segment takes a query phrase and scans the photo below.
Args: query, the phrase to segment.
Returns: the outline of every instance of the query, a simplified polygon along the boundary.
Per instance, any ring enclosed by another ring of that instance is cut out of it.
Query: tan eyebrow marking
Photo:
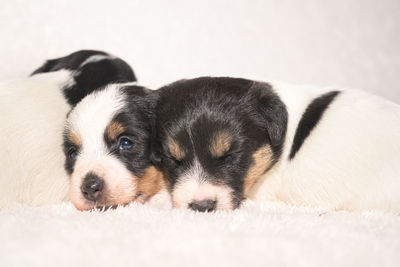
[[[215,157],[220,157],[224,155],[230,148],[232,139],[232,136],[228,131],[224,130],[216,133],[212,139],[212,141],[210,147],[210,151],[212,156]]]
[[[249,169],[246,176],[244,180],[244,196],[248,196],[247,195],[252,187],[271,165],[272,163],[272,159],[273,153],[270,146],[269,145],[265,145],[257,150],[253,155],[253,159],[254,161],[250,168]]]
[[[168,137],[168,145],[169,151],[173,157],[177,160],[182,160],[185,156],[186,154],[184,150],[179,144],[177,141],[170,137]]]
[[[123,133],[125,129],[124,127],[121,123],[117,122],[113,121],[115,122],[111,122],[107,128],[107,135],[110,140],[115,140],[119,135]]]
[[[74,131],[70,131],[68,135],[69,140],[77,147],[81,147],[82,145],[82,141],[80,135]]]

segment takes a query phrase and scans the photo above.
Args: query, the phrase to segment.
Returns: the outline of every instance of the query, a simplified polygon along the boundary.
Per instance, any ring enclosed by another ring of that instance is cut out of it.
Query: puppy
[[[266,83],[242,79],[201,77],[196,79],[178,81],[160,89],[158,102],[155,108],[156,119],[154,125],[151,160],[168,178],[174,206],[192,209],[198,211],[229,210],[237,208],[245,198],[280,201],[297,206],[308,206],[339,210],[380,210],[400,212],[400,115],[400,106],[375,96],[354,90],[335,90],[328,88],[316,88],[308,86],[293,86],[281,83]]]
[[[63,168],[64,158],[62,150],[62,140],[63,126],[67,113],[86,95],[111,82],[126,81],[136,81],[136,77],[129,65],[120,59],[100,51],[82,50],[61,58],[50,60],[33,72],[32,77],[0,84],[0,123],[1,127],[0,140],[1,147],[0,152],[0,209],[15,203],[21,203],[31,205],[40,205],[60,202],[68,199],[68,177]]]
[[[73,108],[67,119],[64,132],[64,141],[63,146],[66,159],[65,168],[70,176],[70,187],[69,194],[72,202],[79,210],[87,210],[95,208],[104,208],[127,204],[133,201],[148,202],[167,207],[171,201],[165,185],[163,175],[150,163],[150,143],[151,123],[154,119],[154,106],[156,99],[156,94],[148,89],[128,83],[126,84],[111,84],[102,89],[87,96]]]

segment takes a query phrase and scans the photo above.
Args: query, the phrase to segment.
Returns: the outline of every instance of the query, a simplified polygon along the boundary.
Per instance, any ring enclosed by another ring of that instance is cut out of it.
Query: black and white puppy
[[[154,119],[153,111],[156,98],[155,92],[145,88],[128,83],[126,84],[111,84],[87,96],[77,104],[68,116],[64,132],[64,151],[66,158],[65,168],[70,176],[70,198],[73,204],[80,210],[128,204],[133,201],[148,202],[164,206],[169,206],[170,198],[165,186],[162,173],[153,166],[150,161],[150,143],[151,123]]]
[[[62,140],[63,127],[67,114],[84,96],[110,83],[130,81],[137,81],[134,73],[128,64],[120,59],[100,51],[82,50],[61,58],[50,60],[33,72],[31,77],[0,84],[0,123],[1,127],[0,138],[1,147],[0,152],[0,208],[16,203],[22,203],[32,205],[40,205],[60,202],[67,199],[69,183],[68,177],[63,168],[64,160],[62,149],[63,138]]]
[[[242,79],[201,77],[196,79],[178,81],[160,89],[158,103],[155,108],[155,119],[152,149],[152,160],[165,174],[169,182],[174,206],[192,209],[198,211],[229,210],[239,207],[243,199],[248,198],[279,201],[298,206],[308,206],[342,210],[366,210],[375,209],[396,212],[400,211],[400,114],[400,106],[375,96],[356,90],[336,90],[306,86],[294,86],[276,82],[266,83]]]

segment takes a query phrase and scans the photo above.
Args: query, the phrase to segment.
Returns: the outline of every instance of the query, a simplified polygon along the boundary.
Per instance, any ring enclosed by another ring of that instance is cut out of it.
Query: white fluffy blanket
[[[43,62],[44,58],[57,57],[82,48],[106,50],[127,60],[133,67],[142,83],[159,85],[179,78],[203,75],[225,75],[264,79],[268,77],[286,81],[344,85],[368,90],[399,102],[400,96],[398,89],[399,71],[399,0],[368,1],[352,0],[321,1],[317,0],[297,1],[247,1],[243,0],[197,1],[176,0],[172,1],[74,1],[70,0],[44,1],[15,0],[2,2],[0,10],[0,59],[0,81],[24,77]],[[139,205],[135,205],[105,212],[78,212],[69,204],[37,208],[17,207],[0,212],[0,266],[227,266],[400,266],[400,217],[381,213],[333,213],[288,207],[269,203],[261,204],[247,203],[242,209],[228,213],[204,214],[178,210],[167,211]]]
[[[209,214],[197,213],[185,210],[164,210],[138,204],[102,212],[79,212],[69,204],[65,204],[36,208],[28,208],[19,206],[0,212],[0,266],[179,266],[365,266],[400,266],[400,216],[374,212],[357,213],[316,211],[310,209],[289,207],[274,203],[259,203],[247,202],[242,208],[233,212],[221,212]]]

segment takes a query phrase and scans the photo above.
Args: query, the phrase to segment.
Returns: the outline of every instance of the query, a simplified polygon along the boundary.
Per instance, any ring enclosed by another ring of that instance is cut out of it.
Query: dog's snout
[[[215,210],[217,202],[214,200],[204,200],[200,201],[194,201],[189,204],[189,206],[192,210],[202,212],[210,212]]]
[[[103,189],[104,189],[104,180],[93,173],[88,173],[85,177],[82,184],[81,189],[81,191],[83,195],[87,200],[95,202],[96,201],[101,197]]]

